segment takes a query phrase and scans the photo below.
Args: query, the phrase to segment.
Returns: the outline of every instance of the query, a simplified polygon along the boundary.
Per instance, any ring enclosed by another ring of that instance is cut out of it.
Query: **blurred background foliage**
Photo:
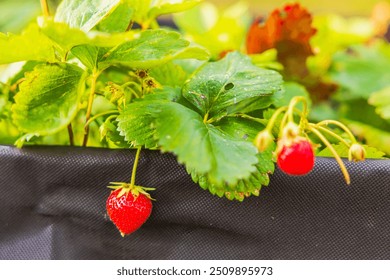
[[[18,32],[25,26],[27,22],[31,20],[40,13],[40,5],[39,0],[0,0],[0,32]],[[373,0],[365,0],[361,1],[347,0],[342,1],[336,0],[319,1],[307,0],[298,1],[314,14],[335,13],[345,16],[369,16],[372,12],[374,6],[381,1]],[[292,1],[276,0],[248,0],[244,2],[249,4],[251,12],[256,15],[261,14],[267,14],[275,8]],[[216,4],[218,7],[223,8],[229,7],[238,2],[235,0],[211,0],[207,2]],[[50,4],[52,11],[61,0],[50,0]],[[390,3],[390,0],[386,1]]]

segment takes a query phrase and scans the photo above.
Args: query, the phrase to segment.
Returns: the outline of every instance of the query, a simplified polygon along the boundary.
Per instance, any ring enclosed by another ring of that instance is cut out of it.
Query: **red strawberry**
[[[288,145],[283,145],[278,155],[277,163],[281,170],[286,173],[290,175],[304,175],[310,172],[313,168],[315,159],[314,156],[313,148],[309,141],[301,137],[297,137],[297,140]]]
[[[123,183],[119,188],[111,192],[111,193],[107,200],[106,205],[107,212],[111,220],[119,230],[122,236],[132,233],[142,226],[150,216],[152,209],[152,204],[150,196],[140,187],[136,187],[130,188],[127,184]]]

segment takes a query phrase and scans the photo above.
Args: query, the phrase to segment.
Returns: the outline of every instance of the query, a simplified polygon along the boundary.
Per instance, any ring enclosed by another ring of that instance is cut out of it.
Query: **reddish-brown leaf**
[[[307,10],[296,3],[284,6],[282,9],[277,9],[273,11],[266,21],[261,17],[256,19],[250,28],[247,38],[247,50],[248,54],[260,53],[271,48],[276,48],[278,52],[278,60],[285,66],[285,75],[295,77],[303,77],[307,75],[307,69],[305,65],[307,57],[313,54],[310,44],[310,38],[317,32],[312,26],[312,16]]]

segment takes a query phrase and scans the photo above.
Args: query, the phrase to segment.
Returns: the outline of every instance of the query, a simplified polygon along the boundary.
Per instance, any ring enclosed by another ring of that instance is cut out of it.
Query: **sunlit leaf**
[[[239,112],[241,108],[240,103],[246,101],[251,98],[256,98],[256,104],[260,107],[270,105],[267,96],[271,96],[275,93],[281,90],[281,86],[282,80],[280,75],[276,72],[259,68],[255,66],[251,63],[250,58],[237,52],[229,53],[223,60],[206,64],[199,69],[185,85],[183,89],[183,93],[186,98],[204,114],[215,115]],[[262,104],[263,100],[266,103]]]
[[[54,62],[57,60],[56,58],[54,46],[53,42],[46,37],[40,30],[37,24],[30,24],[26,29],[21,35],[6,34],[0,33],[0,64],[6,64],[14,62],[30,60]]]
[[[68,24],[72,28],[77,28],[83,31],[87,32],[94,28],[98,24],[106,17],[115,10],[115,9],[119,4],[121,0],[63,0],[57,9],[57,11],[54,19],[57,22],[63,22]]]
[[[12,109],[13,113],[13,121],[22,132],[34,135],[45,135],[52,134],[61,130],[67,126],[75,116],[78,110],[78,106],[84,83],[83,72],[79,67],[68,64],[62,63],[60,64],[39,65],[31,72],[26,74],[26,79],[20,86],[20,91],[15,97],[15,104]]]

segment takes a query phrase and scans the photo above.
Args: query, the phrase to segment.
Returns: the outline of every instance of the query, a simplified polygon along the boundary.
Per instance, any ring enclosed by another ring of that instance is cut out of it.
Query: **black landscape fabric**
[[[390,160],[369,160],[358,163],[346,163],[351,175],[352,184],[347,187],[335,159],[317,158],[314,170],[306,177],[290,177],[276,170],[268,187],[263,187],[260,197],[251,197],[241,203],[214,196],[194,184],[182,165],[178,164],[174,156],[156,151],[142,151],[137,174],[137,184],[157,189],[150,193],[155,199],[152,215],[140,230],[123,239],[105,213],[105,201],[111,191],[106,186],[113,181],[129,181],[135,151],[86,148],[50,147],[29,147],[20,149],[0,145],[0,259],[219,259],[390,259]]]

